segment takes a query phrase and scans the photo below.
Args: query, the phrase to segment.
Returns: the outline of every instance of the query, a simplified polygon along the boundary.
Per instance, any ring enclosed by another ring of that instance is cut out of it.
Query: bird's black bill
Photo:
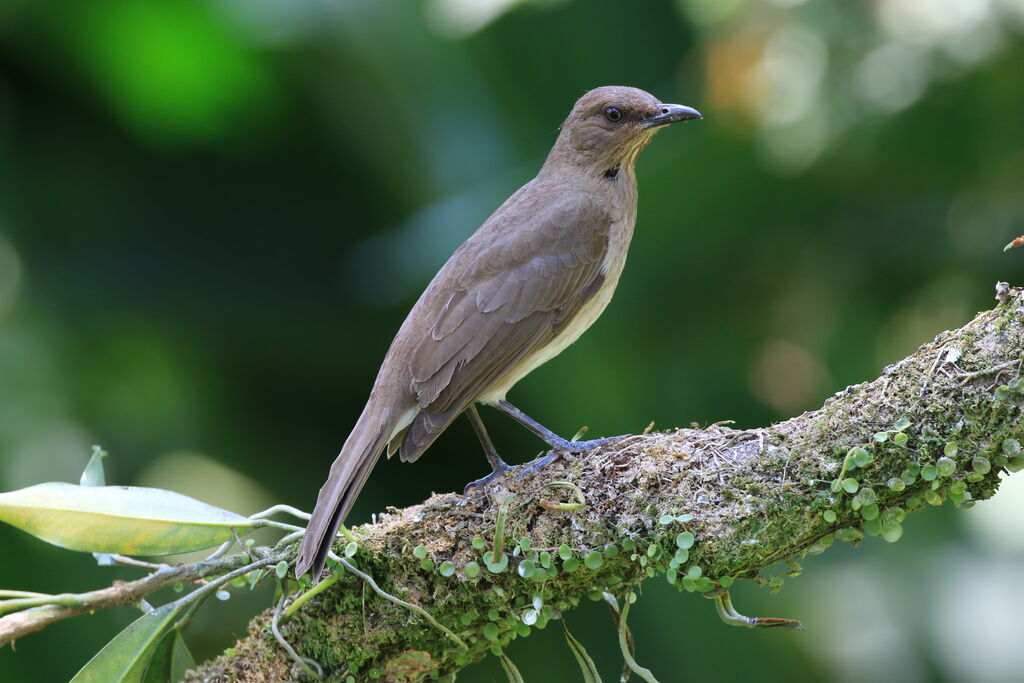
[[[659,113],[653,116],[643,119],[643,124],[646,129],[678,122],[696,119],[701,119],[702,115],[696,110],[688,106],[673,104],[661,104],[659,107]]]

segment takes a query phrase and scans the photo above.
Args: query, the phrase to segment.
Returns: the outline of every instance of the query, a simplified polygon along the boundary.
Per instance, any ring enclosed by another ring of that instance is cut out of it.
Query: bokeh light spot
[[[102,2],[79,6],[67,30],[74,32],[71,45],[87,72],[127,126],[152,142],[165,143],[212,139],[251,127],[252,122],[260,117],[270,95],[270,83],[255,54],[247,49],[226,19],[208,4],[186,0],[156,0],[148,2]]]

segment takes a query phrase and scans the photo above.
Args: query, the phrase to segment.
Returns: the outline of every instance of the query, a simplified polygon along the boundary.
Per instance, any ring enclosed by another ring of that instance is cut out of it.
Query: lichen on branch
[[[446,677],[568,612],[588,595],[610,593],[621,598],[646,579],[669,580],[682,590],[712,597],[722,594],[735,579],[757,579],[777,587],[803,554],[823,552],[834,540],[857,542],[866,534],[898,541],[907,516],[925,505],[971,505],[994,494],[1002,471],[1024,468],[1020,443],[1024,384],[1019,377],[1024,341],[1020,290],[1003,288],[1001,304],[957,330],[944,332],[905,359],[885,368],[878,380],[840,390],[819,409],[769,427],[737,431],[723,424],[635,436],[593,451],[564,456],[537,473],[517,478],[509,476],[472,495],[438,494],[419,505],[378,515],[375,523],[352,529],[359,547],[350,560],[389,593],[426,610],[467,644],[464,649],[422,618],[368,590],[363,580],[349,572],[299,610],[281,629],[302,655],[316,659],[334,679],[408,681]],[[230,651],[195,671],[195,679],[263,680],[300,678],[299,671],[266,632],[266,613]],[[503,546],[494,548],[496,521],[505,506]],[[781,561],[791,562],[773,577],[764,571]]]

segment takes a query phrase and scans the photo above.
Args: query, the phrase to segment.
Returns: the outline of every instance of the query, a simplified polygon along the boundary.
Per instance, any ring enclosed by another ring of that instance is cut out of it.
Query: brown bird
[[[610,86],[589,91],[576,102],[538,175],[507,199],[451,257],[431,281],[402,324],[384,360],[364,410],[337,457],[320,492],[297,557],[296,576],[310,570],[316,582],[339,528],[383,450],[405,462],[416,461],[455,418],[466,411],[494,472],[469,486],[480,486],[509,469],[495,451],[474,404],[489,404],[520,422],[546,442],[555,452],[532,466],[543,465],[562,451],[584,450],[617,438],[570,442],[557,436],[504,400],[508,391],[524,376],[568,347],[597,319],[612,297],[626,258],[637,211],[636,157],[662,125],[701,118],[696,109],[662,102],[640,89]]]

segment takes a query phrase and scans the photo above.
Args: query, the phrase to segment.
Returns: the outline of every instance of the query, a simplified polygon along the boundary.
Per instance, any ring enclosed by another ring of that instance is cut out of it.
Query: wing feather
[[[459,260],[454,291],[435,292],[431,295],[445,301],[426,335],[410,349],[409,363],[411,383],[420,411],[405,433],[400,450],[402,460],[415,460],[451,421],[516,364],[551,341],[597,289],[589,285],[602,280],[601,268],[607,251],[611,217],[587,196],[574,195],[544,211],[524,213],[518,226],[507,226],[500,234],[492,230],[486,239],[467,241]]]

